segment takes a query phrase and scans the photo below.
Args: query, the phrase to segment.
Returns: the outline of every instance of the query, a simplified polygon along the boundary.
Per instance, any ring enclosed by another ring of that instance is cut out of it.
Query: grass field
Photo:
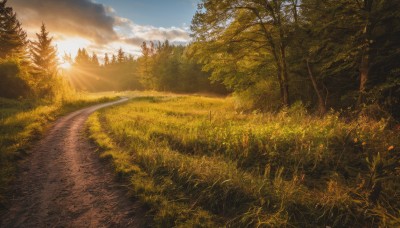
[[[0,205],[5,201],[4,194],[8,187],[10,182],[14,177],[17,169],[17,161],[26,156],[30,147],[34,141],[40,138],[50,123],[60,116],[64,114],[72,111],[92,104],[104,102],[117,99],[117,95],[105,94],[78,94],[66,101],[62,102],[46,102],[34,100],[29,100],[19,101],[0,98]]]
[[[210,98],[195,96],[150,96],[135,98],[129,103],[99,111],[91,116],[88,122],[91,138],[103,149],[100,156],[111,160],[118,175],[129,180],[133,195],[147,206],[153,226],[187,226],[210,227],[222,226],[245,227],[263,226],[326,227],[367,227],[400,225],[400,154],[400,134],[384,119],[378,121],[363,117],[353,121],[342,120],[337,113],[331,113],[323,118],[311,117],[300,105],[276,114],[242,113],[236,111],[233,98]]]

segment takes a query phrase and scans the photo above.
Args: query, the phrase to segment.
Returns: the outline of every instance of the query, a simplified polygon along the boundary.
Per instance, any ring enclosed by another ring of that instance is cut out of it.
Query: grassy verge
[[[117,97],[109,94],[102,96],[91,94],[83,95],[75,95],[75,96],[67,101],[55,103],[48,103],[32,100],[19,101],[0,98],[0,205],[6,201],[4,194],[11,180],[14,178],[17,166],[17,161],[25,156],[33,141],[39,139],[44,132],[47,126],[58,117],[64,114],[83,107],[98,103],[106,102],[117,99]]]
[[[129,103],[99,111],[90,117],[88,122],[91,137],[102,149],[102,157],[111,159],[118,174],[130,179],[133,193],[148,207],[155,226],[202,226],[206,227],[227,226],[280,226],[311,227],[320,226],[343,227],[395,226],[400,224],[400,157],[399,153],[400,139],[398,132],[389,128],[386,120],[375,121],[364,117],[347,122],[339,118],[337,113],[332,113],[321,119],[307,115],[303,108],[297,107],[274,114],[244,114],[236,112],[232,100],[226,99],[187,96],[179,97],[152,97],[137,98]]]

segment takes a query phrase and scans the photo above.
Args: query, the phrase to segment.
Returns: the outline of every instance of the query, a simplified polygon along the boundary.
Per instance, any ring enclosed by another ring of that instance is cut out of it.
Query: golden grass
[[[112,92],[105,94],[75,94],[62,101],[52,102],[47,101],[31,100],[18,101],[0,98],[0,205],[8,200],[4,194],[9,186],[9,184],[15,176],[17,169],[17,162],[26,156],[32,143],[41,137],[50,123],[60,116],[64,114],[83,107],[94,104],[113,100],[118,98]]]
[[[295,107],[276,114],[237,113],[231,99],[201,97],[197,96],[158,96],[136,97],[130,103],[102,110],[92,116],[88,123],[92,139],[104,149],[101,156],[111,159],[119,175],[129,178],[134,195],[149,207],[156,226],[166,225],[171,226],[289,226],[303,227],[326,226],[384,226],[398,224],[400,195],[399,191],[399,161],[397,151],[400,145],[399,136],[395,131],[388,129],[386,120],[374,121],[365,117],[349,122],[342,121],[335,112],[323,118],[312,117],[301,107]],[[377,200],[373,198],[379,184],[380,188]]]

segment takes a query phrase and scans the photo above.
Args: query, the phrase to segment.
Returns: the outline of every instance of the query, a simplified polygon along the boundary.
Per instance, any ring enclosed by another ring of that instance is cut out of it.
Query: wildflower
[[[388,147],[388,151],[390,151],[394,149],[394,146],[393,145]]]

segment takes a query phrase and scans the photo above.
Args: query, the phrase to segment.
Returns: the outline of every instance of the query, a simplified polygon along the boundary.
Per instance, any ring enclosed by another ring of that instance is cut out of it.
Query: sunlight
[[[69,70],[72,66],[73,65],[69,62],[67,61],[65,62],[61,64],[60,63],[60,68],[64,70]]]
[[[70,54],[72,54],[74,58],[79,48],[84,48],[90,45],[91,43],[90,41],[86,39],[73,37],[74,38],[67,38],[63,40],[61,40],[55,41],[55,42],[57,46],[59,58],[62,59],[62,57],[65,53]]]

